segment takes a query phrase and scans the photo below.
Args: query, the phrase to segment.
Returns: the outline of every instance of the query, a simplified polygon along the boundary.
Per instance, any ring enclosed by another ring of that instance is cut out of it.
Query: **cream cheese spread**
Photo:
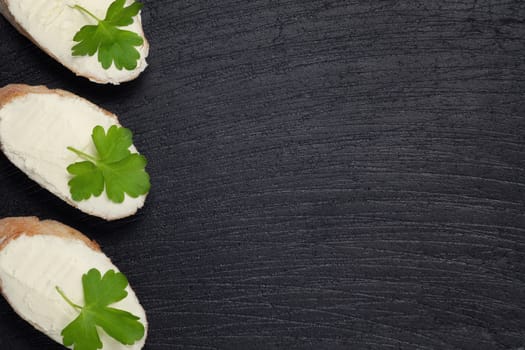
[[[78,97],[61,96],[54,93],[30,93],[23,96],[15,98],[0,109],[0,142],[6,156],[18,167],[39,184],[62,199],[89,214],[105,218],[109,220],[125,217],[133,214],[143,206],[146,196],[142,195],[136,198],[132,198],[126,195],[123,203],[115,203],[108,199],[104,191],[100,196],[77,202],[72,201],[69,189],[68,182],[71,178],[66,169],[72,163],[82,161],[77,155],[67,149],[68,145],[89,154],[97,154],[91,136],[93,128],[98,125],[103,126],[106,131],[112,125],[117,124],[117,119],[109,116],[96,106]],[[137,152],[133,146],[129,150]]]
[[[110,269],[119,271],[103,253],[93,250],[80,240],[43,234],[31,236],[23,234],[8,243],[0,252],[0,281],[3,293],[8,301],[20,316],[58,343],[62,344],[61,330],[78,316],[78,312],[65,302],[55,289],[58,285],[73,302],[80,305],[84,304],[81,277],[92,268],[96,268],[103,274]],[[128,285],[127,290],[129,296],[110,307],[126,310],[139,317],[141,322],[147,327],[146,315],[135,294]],[[105,350],[120,350],[141,349],[145,343],[146,335],[135,344],[128,346],[121,344],[100,330],[99,334]]]
[[[97,60],[97,53],[93,56],[72,56],[71,49],[77,43],[73,41],[74,35],[85,25],[97,24],[95,20],[78,10],[71,7],[75,5],[83,6],[99,18],[103,19],[109,6],[114,0],[7,0],[8,9],[18,23],[35,41],[40,47],[48,51],[48,53],[78,75],[84,76],[95,82],[109,82],[115,84],[136,78],[147,66],[146,59],[148,52],[148,44],[137,48],[140,54],[140,59],[135,70],[131,71],[125,70],[119,70],[113,65],[106,71]],[[140,16],[134,17],[134,23],[121,29],[133,31],[144,38]]]

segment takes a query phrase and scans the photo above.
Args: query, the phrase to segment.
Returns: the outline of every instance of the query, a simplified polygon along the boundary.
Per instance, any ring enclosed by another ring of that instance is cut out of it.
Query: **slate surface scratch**
[[[239,0],[208,1],[144,0],[143,22],[152,46],[148,69],[137,81],[118,87],[97,86],[74,76],[19,35],[5,20],[0,19],[0,83],[42,84],[71,90],[120,115],[121,121],[135,132],[136,145],[148,158],[153,187],[145,208],[135,217],[109,224],[80,214],[35,185],[1,156],[0,163],[1,216],[33,215],[58,219],[89,234],[128,276],[147,311],[151,325],[147,349],[522,349],[525,345],[525,107],[525,2],[514,0],[415,1]],[[3,299],[0,303],[0,349],[61,349],[18,318]]]

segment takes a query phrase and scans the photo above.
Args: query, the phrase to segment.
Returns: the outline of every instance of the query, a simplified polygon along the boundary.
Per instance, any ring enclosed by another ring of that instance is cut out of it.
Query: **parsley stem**
[[[84,308],[72,302],[58,286],[57,286],[55,287],[57,291],[68,304],[72,307],[77,310],[81,310]]]
[[[100,19],[88,10],[85,8],[77,4],[73,6],[70,6],[71,8],[79,10],[82,12],[83,12],[93,18],[99,22],[102,22],[102,20]]]
[[[78,155],[81,158],[92,161],[92,162],[97,163],[98,161],[97,159],[90,155],[78,150],[74,148],[69,146],[67,149]]]

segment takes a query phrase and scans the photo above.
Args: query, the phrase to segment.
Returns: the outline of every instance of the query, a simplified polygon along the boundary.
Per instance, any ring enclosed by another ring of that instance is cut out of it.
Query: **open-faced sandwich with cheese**
[[[129,286],[126,278],[100,249],[98,245],[76,230],[58,222],[49,220],[41,221],[35,217],[1,218],[0,223],[0,282],[2,294],[18,315],[42,332],[57,342],[73,349],[138,350],[144,346],[147,333],[147,322],[145,312],[133,291]]]
[[[0,148],[10,161],[43,187],[68,203],[89,214],[109,220],[117,219],[132,215],[143,206],[150,187],[149,176],[145,170],[146,158],[139,154],[133,145],[131,131],[121,126],[116,116],[100,108],[83,98],[62,90],[51,90],[43,86],[9,85],[0,89]]]
[[[76,74],[87,78],[94,82],[117,84],[134,79],[146,68],[149,47],[142,28],[140,12],[143,4],[127,0],[0,0],[0,11],[14,27],[52,57]]]

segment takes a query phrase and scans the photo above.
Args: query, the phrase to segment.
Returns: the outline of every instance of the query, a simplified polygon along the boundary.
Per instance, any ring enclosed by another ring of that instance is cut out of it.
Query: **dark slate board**
[[[137,216],[109,224],[75,211],[33,183],[0,156],[1,216],[33,215],[57,219],[90,235],[128,276],[147,311],[151,327],[146,349],[522,349],[525,344],[525,2],[517,0],[403,1],[147,0],[142,19],[151,43],[150,67],[138,80],[119,87],[98,86],[74,76],[17,33],[5,20],[0,19],[0,83],[44,84],[73,91],[114,112],[134,131],[137,147],[148,156],[153,188],[145,207]],[[17,317],[3,299],[0,303],[0,349],[61,349]]]

